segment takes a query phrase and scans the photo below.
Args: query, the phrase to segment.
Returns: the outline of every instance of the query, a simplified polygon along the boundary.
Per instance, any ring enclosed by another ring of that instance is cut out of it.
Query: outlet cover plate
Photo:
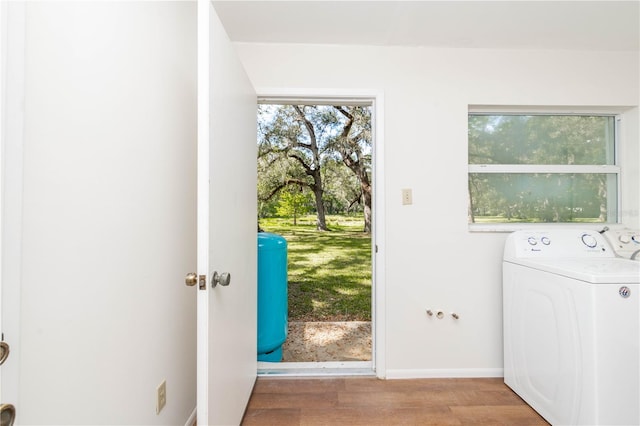
[[[410,188],[406,188],[401,190],[402,192],[402,205],[411,205],[412,203],[412,191]]]
[[[167,399],[166,388],[166,380],[163,380],[161,384],[157,387],[157,394],[156,413],[159,414],[164,407],[165,407]]]

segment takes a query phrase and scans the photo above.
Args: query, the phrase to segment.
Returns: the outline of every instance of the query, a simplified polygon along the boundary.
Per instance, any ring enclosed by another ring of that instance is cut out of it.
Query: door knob
[[[15,418],[16,413],[14,405],[9,404],[0,404],[0,426],[13,426]]]
[[[198,280],[197,274],[195,273],[188,273],[186,276],[185,280],[185,284],[188,286],[193,286],[197,284]]]
[[[213,288],[214,288],[218,285],[224,286],[228,286],[230,283],[230,273],[224,272],[220,274],[217,273],[219,272],[214,272],[212,278],[211,283]]]
[[[3,365],[6,360],[8,357],[10,352],[10,348],[8,344],[6,342],[2,341],[1,343],[0,341],[0,365]]]

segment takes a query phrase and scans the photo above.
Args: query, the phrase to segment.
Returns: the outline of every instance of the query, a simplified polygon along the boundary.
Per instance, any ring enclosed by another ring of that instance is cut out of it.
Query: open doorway
[[[306,363],[361,364],[373,366],[374,273],[373,208],[374,109],[372,100],[351,100],[275,102],[271,99],[260,102],[258,114],[258,216],[261,229],[284,237],[288,245],[288,328],[280,365]]]

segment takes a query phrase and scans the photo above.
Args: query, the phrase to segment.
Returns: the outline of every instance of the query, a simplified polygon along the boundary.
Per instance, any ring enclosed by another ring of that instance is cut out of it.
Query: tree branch
[[[307,182],[296,179],[289,179],[279,184],[275,187],[271,191],[268,196],[260,201],[267,201],[274,197],[275,195],[287,186],[298,185],[307,187],[312,188],[312,186]]]
[[[352,114],[345,110],[344,107],[340,106],[335,106],[333,107],[346,117],[349,121],[353,122],[354,118]]]
[[[309,122],[300,107],[296,105],[293,105],[293,107],[298,114],[300,118],[303,122],[310,136],[311,141],[311,145],[317,146],[317,142],[316,138],[315,131],[312,124]]]
[[[292,158],[298,161],[302,166],[308,174],[313,172],[313,169],[305,162],[303,158],[301,158],[298,154],[294,152],[290,152],[289,154],[288,152],[288,157]]]

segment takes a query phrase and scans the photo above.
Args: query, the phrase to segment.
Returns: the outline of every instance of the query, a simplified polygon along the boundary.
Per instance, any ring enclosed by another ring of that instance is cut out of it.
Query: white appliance
[[[558,425],[640,425],[640,262],[617,257],[599,232],[572,228],[541,231],[516,231],[508,236],[505,246],[503,264],[504,350],[504,382],[550,423]]]
[[[640,230],[634,230],[625,228],[623,229],[610,229],[606,226],[601,233],[605,236],[612,248],[619,257],[640,261]]]

